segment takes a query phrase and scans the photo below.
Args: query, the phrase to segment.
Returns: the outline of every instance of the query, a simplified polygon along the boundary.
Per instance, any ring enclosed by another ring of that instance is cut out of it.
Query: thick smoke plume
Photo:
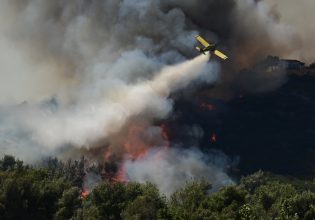
[[[314,11],[315,3],[314,1],[306,0],[294,1],[296,0],[281,0],[275,1],[271,0],[267,0],[267,3],[279,11],[278,14],[279,19],[285,24],[292,26],[296,31],[297,37],[298,35],[299,40],[298,44],[299,50],[296,50],[294,54],[287,58],[292,58],[296,59],[297,58],[303,61],[310,63],[314,62],[314,56],[315,46],[313,37],[315,34],[315,29],[312,21],[314,20]]]
[[[29,162],[33,162],[47,155],[62,155],[68,148],[87,149],[95,148],[101,142],[109,144],[123,135],[123,131],[140,118],[149,127],[154,121],[167,118],[172,112],[172,93],[187,88],[194,89],[199,82],[213,83],[218,79],[220,67],[216,62],[208,63],[208,56],[196,56],[194,36],[201,32],[205,37],[221,43],[220,49],[228,53],[231,59],[220,82],[230,82],[234,79],[231,75],[231,69],[248,66],[268,53],[287,54],[292,52],[295,39],[292,30],[278,22],[274,17],[272,12],[262,1],[244,0],[237,1],[229,0],[194,1],[172,0],[82,0],[78,1],[20,0],[2,0],[0,4],[0,95],[0,140],[1,154],[12,154]],[[217,171],[205,163],[199,166],[204,173],[211,172],[215,177]],[[196,158],[190,153],[185,153],[183,157]],[[170,157],[166,156],[162,164],[167,164]],[[177,166],[187,166],[180,161]],[[170,155],[174,154],[179,152],[170,150]],[[165,190],[170,191],[168,185]],[[205,174],[206,178],[211,174]]]
[[[50,76],[61,82],[49,96],[55,96],[52,100],[45,101],[41,96],[46,94],[41,93],[35,85],[27,85],[21,88],[14,88],[17,101],[26,101],[23,105],[6,107],[2,108],[3,113],[2,134],[9,139],[14,139],[10,146],[5,148],[4,153],[18,153],[26,142],[31,142],[32,148],[46,148],[42,151],[51,152],[66,145],[85,147],[120,130],[132,116],[146,115],[147,120],[160,119],[165,118],[172,110],[172,101],[167,99],[172,91],[182,88],[197,78],[212,82],[217,77],[215,64],[207,64],[208,56],[200,56],[190,61],[170,67],[165,66],[183,61],[184,57],[176,50],[168,47],[173,44],[188,49],[184,42],[191,42],[188,37],[192,38],[196,32],[187,30],[184,25],[185,19],[182,13],[177,10],[167,13],[163,13],[156,2],[124,1],[120,3],[108,1],[90,3],[86,2],[51,3],[34,1],[4,1],[1,8],[8,17],[1,27],[3,37],[6,41],[15,43],[20,56],[28,56],[22,61],[27,63],[23,69],[10,70],[18,82],[21,73],[29,77],[29,81],[37,84],[50,85]],[[52,73],[43,70],[43,74],[48,74],[41,83],[33,70],[35,65],[45,65],[50,59],[56,63],[48,63]],[[145,27],[138,26],[141,19],[147,17],[154,19],[162,19],[161,24],[155,24],[153,20],[140,23]],[[28,99],[28,91],[36,88],[34,99]],[[43,101],[37,105],[31,102],[38,99]],[[37,156],[33,152],[29,152],[29,156]],[[161,29],[169,30],[166,34]],[[22,153],[21,158],[26,154]]]
[[[229,176],[225,172],[231,161],[224,155],[222,153],[214,152],[208,157],[195,148],[189,150],[185,149],[171,148],[173,149],[164,149],[162,152],[156,149],[152,149],[147,156],[136,161],[130,160],[126,160],[123,165],[128,179],[132,181],[137,181],[142,183],[151,182],[156,184],[164,194],[169,195],[189,181],[204,180],[209,180],[212,184],[213,190],[217,190],[220,186],[225,185],[233,184],[233,182]]]
[[[104,85],[108,91],[102,93],[99,100],[91,102],[86,102],[67,107],[59,107],[57,103],[49,103],[38,106],[34,106],[26,104],[19,106],[17,110],[13,107],[12,111],[3,120],[3,132],[8,134],[13,130],[5,128],[14,125],[23,130],[20,132],[31,133],[26,138],[43,147],[47,150],[53,150],[68,144],[78,147],[89,147],[89,144],[102,138],[107,138],[111,135],[121,130],[131,117],[141,114],[145,116],[146,120],[161,119],[166,118],[171,111],[172,107],[172,101],[167,99],[172,91],[185,87],[195,78],[200,77],[210,71],[211,75],[203,78],[212,81],[217,78],[216,71],[213,64],[207,64],[208,56],[201,55],[190,61],[162,69],[153,79],[131,85],[128,85],[122,82],[112,82],[112,85]],[[18,131],[15,135],[19,136]]]

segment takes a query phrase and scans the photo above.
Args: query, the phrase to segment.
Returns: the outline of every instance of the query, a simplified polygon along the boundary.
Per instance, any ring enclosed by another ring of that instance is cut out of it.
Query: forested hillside
[[[122,183],[104,182],[88,193],[82,191],[82,183],[85,175],[82,171],[82,163],[77,161],[64,163],[56,161],[55,166],[48,166],[41,168],[33,168],[25,165],[20,161],[10,156],[5,156],[0,162],[0,219],[126,219],[315,219],[315,185],[313,181],[306,181],[279,176],[259,171],[249,176],[242,178],[238,184],[225,187],[216,192],[211,192],[211,183],[203,181],[187,183],[183,188],[179,189],[169,197],[162,195],[154,184],[148,183],[144,184],[134,183]]]

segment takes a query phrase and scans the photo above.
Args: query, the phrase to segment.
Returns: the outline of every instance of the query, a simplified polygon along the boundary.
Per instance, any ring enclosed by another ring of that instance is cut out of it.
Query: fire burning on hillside
[[[81,199],[85,199],[89,196],[90,192],[86,190],[82,190],[81,195]]]
[[[214,143],[218,141],[218,139],[217,134],[214,133],[211,137],[211,142]]]
[[[230,177],[226,174],[226,168],[230,161],[224,153],[200,151],[200,146],[182,141],[172,142],[171,133],[177,133],[164,123],[159,123],[181,115],[174,115],[174,103],[188,94],[197,94],[201,86],[212,86],[206,92],[219,91],[238,85],[265,91],[270,88],[265,82],[261,83],[261,76],[256,74],[234,74],[240,69],[248,66],[265,56],[266,51],[279,54],[289,54],[296,39],[291,29],[283,25],[271,17],[272,11],[263,1],[247,0],[233,1],[229,0],[211,1],[152,0],[92,1],[87,0],[75,1],[44,1],[39,4],[36,0],[16,0],[0,2],[0,50],[2,73],[0,89],[5,90],[0,94],[10,94],[10,97],[0,97],[0,136],[1,154],[13,154],[30,163],[36,163],[45,157],[56,156],[62,159],[87,152],[92,162],[100,160],[107,165],[104,176],[114,181],[150,181],[158,185],[163,192],[170,193],[189,180],[206,178],[217,186],[232,182]],[[231,59],[222,67],[216,60],[209,61],[209,55],[198,56],[193,49],[195,45],[194,37],[199,33],[214,41],[221,41],[222,48],[228,51]],[[217,112],[218,106],[203,100],[199,106],[200,114]],[[197,139],[204,134],[197,124],[177,128],[187,130],[188,134]],[[275,80],[284,76],[275,75],[268,78],[274,89],[282,80]],[[99,181],[100,177],[91,178],[88,173],[87,181],[91,179],[95,182]],[[215,134],[210,140],[216,143],[218,139]],[[253,28],[259,33],[253,35]]]
[[[200,104],[200,106],[201,108],[206,110],[211,111],[215,110],[215,106],[213,104],[205,103],[206,102]]]
[[[146,124],[137,124],[133,124],[128,127],[127,135],[123,139],[123,146],[121,151],[114,153],[112,148],[108,147],[105,152],[104,159],[105,161],[110,162],[112,158],[117,159],[119,156],[121,159],[118,170],[114,174],[109,180],[115,182],[127,182],[129,181],[125,166],[126,161],[139,161],[147,158],[149,153],[152,148],[156,147],[154,155],[154,159],[158,159],[162,160],[164,153],[170,146],[170,144],[167,131],[168,129],[165,124],[163,124],[157,127],[153,127],[149,128]],[[115,154],[119,154],[116,157]]]

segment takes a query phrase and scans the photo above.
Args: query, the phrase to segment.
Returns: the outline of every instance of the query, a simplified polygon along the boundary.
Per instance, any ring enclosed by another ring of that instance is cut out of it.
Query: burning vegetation
[[[5,156],[0,164],[0,219],[53,219],[198,219],[209,218],[229,219],[236,218],[245,219],[287,217],[309,218],[313,216],[313,184],[306,181],[309,191],[303,191],[308,200],[299,197],[300,187],[292,183],[280,183],[260,172],[239,182],[241,175],[247,175],[260,169],[307,178],[314,177],[313,161],[314,105],[312,88],[314,64],[309,66],[297,60],[269,56],[264,60],[266,54],[276,54],[281,57],[294,57],[299,51],[299,36],[292,28],[282,22],[275,8],[268,1],[254,0],[211,0],[207,1],[159,0],[93,0],[69,1],[5,0],[0,2],[0,94],[10,94],[0,96],[0,155],[14,155],[24,161],[29,167],[9,156]],[[198,56],[194,50],[194,37],[199,34],[218,44],[218,50],[228,53],[229,59],[224,65],[207,54]],[[308,204],[303,211],[297,209],[299,203]],[[260,202],[261,194],[267,198]],[[277,195],[285,191],[289,194]]]

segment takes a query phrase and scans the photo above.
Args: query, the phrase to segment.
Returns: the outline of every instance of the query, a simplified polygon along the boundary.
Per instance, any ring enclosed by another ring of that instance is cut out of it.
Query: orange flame
[[[81,199],[85,199],[89,196],[90,192],[88,190],[84,189],[83,189],[80,196]]]
[[[211,137],[211,142],[215,143],[216,142],[218,141],[217,134],[214,133]]]
[[[112,179],[113,182],[119,182],[123,183],[128,182],[128,180],[126,172],[124,165],[125,164],[121,164],[121,165],[118,171],[114,177]]]
[[[112,155],[112,152],[110,147],[106,149],[104,156],[105,161],[109,161]]]
[[[125,143],[123,145],[125,153],[124,161],[123,161],[114,177],[112,179],[113,182],[128,182],[128,178],[125,166],[125,162],[129,160],[141,160],[147,158],[150,149],[155,146],[161,146],[163,147],[155,148],[154,157],[158,160],[162,159],[165,155],[165,151],[170,148],[169,133],[168,127],[164,124],[160,125],[160,129],[161,139],[157,140],[153,140],[148,137],[146,131],[147,131],[147,127],[143,125],[139,124],[137,125],[133,125],[129,127],[128,133],[126,137]],[[105,158],[109,158],[111,154],[107,151],[105,154]]]
[[[207,110],[211,111],[215,110],[215,106],[211,104],[207,103],[203,102],[205,103],[201,103],[200,106],[201,108]]]
[[[134,159],[143,158],[147,153],[147,152],[150,147],[145,139],[145,135],[144,135],[146,128],[146,127],[139,125],[134,125],[129,128],[128,133],[126,140],[124,144],[124,149],[129,158]]]

